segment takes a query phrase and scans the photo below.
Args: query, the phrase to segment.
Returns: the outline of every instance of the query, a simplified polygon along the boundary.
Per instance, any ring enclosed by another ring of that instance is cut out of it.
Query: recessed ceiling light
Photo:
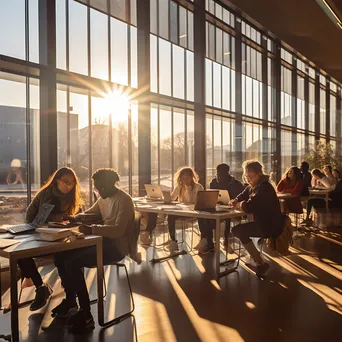
[[[187,35],[185,33],[183,36],[182,34],[179,38],[181,39],[187,37]]]

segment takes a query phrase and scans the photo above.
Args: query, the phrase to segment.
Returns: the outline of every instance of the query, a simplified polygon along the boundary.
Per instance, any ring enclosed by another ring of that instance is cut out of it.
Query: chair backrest
[[[141,263],[141,255],[138,251],[138,240],[140,232],[141,216],[139,212],[135,211],[134,216],[134,218],[129,236],[128,251],[128,255],[130,258],[138,263]]]

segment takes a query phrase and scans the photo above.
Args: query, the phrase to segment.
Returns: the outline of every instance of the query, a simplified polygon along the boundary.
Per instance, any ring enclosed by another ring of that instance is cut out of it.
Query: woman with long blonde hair
[[[69,218],[82,210],[83,202],[80,192],[80,186],[78,178],[74,170],[67,167],[63,167],[58,169],[38,191],[27,209],[26,216],[26,222],[31,223],[38,213],[41,206],[46,203],[53,204],[54,208],[46,221],[62,221]],[[20,268],[23,276],[31,279],[36,288],[36,296],[30,307],[31,312],[41,308],[45,305],[47,300],[51,295],[52,291],[48,284],[44,284],[35,264],[33,258],[27,258],[18,260],[18,265]]]
[[[173,191],[170,198],[174,201],[176,200],[183,203],[188,204],[194,204],[196,200],[197,194],[198,191],[203,190],[203,186],[197,182],[200,180],[197,174],[192,167],[186,166],[181,168],[176,172],[175,177],[175,182],[177,185]],[[147,245],[151,243],[151,238],[152,232],[156,225],[157,221],[157,214],[149,213],[148,218],[148,224],[145,232],[141,233],[140,239],[143,244]],[[175,222],[178,217],[173,215],[168,215],[168,223],[169,231],[171,239],[166,247],[172,252],[178,250],[178,246],[176,238],[175,229]]]

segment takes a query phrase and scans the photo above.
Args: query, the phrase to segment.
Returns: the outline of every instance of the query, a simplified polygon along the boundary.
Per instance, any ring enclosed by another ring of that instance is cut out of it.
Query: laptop
[[[228,204],[230,200],[230,196],[228,191],[226,190],[219,190],[219,194],[218,196],[217,203],[224,204],[224,205],[228,205]]]
[[[155,199],[159,199],[159,200],[163,198],[163,194],[160,186],[158,185],[145,184],[145,189],[147,194],[147,198],[157,200]]]
[[[196,201],[194,206],[194,210],[198,210],[211,211],[215,212],[216,210],[216,206],[218,198],[219,192],[219,190],[202,190],[197,192],[197,194]]]
[[[40,208],[38,213],[32,223],[28,224],[24,224],[14,225],[7,228],[7,231],[11,233],[12,234],[16,234],[32,230],[34,230],[45,223],[52,210],[55,206],[51,204],[44,203]]]
[[[169,191],[162,191],[164,202],[164,204],[177,204],[178,202],[176,201],[172,201],[171,194],[171,192]]]

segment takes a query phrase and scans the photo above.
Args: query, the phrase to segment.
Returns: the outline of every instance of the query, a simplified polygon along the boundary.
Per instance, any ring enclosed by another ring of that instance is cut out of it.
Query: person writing
[[[196,172],[190,167],[186,166],[178,170],[175,175],[175,179],[177,186],[172,193],[171,197],[173,201],[177,200],[180,202],[187,204],[194,204],[197,196],[197,192],[204,189],[202,185],[198,183],[199,178]],[[156,227],[157,219],[157,214],[153,213],[148,213],[148,222],[147,226],[146,231],[141,234],[140,239],[141,243],[146,245],[150,244],[152,240],[151,237],[153,229]],[[168,215],[168,225],[170,237],[171,239],[166,247],[170,251],[178,251],[178,244],[176,238],[175,227],[175,223],[178,217],[174,215]]]
[[[270,266],[265,262],[251,240],[251,237],[271,238],[277,238],[282,232],[284,224],[284,220],[280,210],[280,204],[276,194],[275,190],[269,180],[269,176],[264,174],[263,170],[263,166],[259,161],[249,160],[243,163],[244,176],[249,184],[239,196],[230,202],[231,205],[249,214],[254,214],[254,221],[238,225],[232,228],[232,234],[240,240],[256,264],[256,276],[263,276]]]
[[[316,189],[318,189],[333,190],[335,183],[333,185],[331,182],[325,174],[323,173],[318,169],[314,169],[313,171],[312,169],[312,187]]]
[[[54,208],[48,218],[48,221],[62,221],[69,218],[69,216],[74,215],[81,211],[83,204],[80,192],[80,186],[78,178],[73,169],[66,167],[62,167],[55,172],[43,186],[39,189],[31,203],[28,207],[26,213],[26,222],[31,223],[35,218],[38,213],[41,206],[46,203],[53,204]],[[19,259],[17,263],[24,277],[31,279],[36,289],[36,293],[34,301],[30,304],[30,310],[33,311],[40,309],[46,304],[47,300],[52,294],[52,290],[48,284],[44,283],[38,271],[33,258],[27,258],[23,259]]]
[[[101,215],[103,224],[81,225],[78,230],[86,235],[91,234],[98,235],[103,237],[103,261],[105,265],[122,259],[129,253],[129,238],[132,225],[134,221],[134,207],[132,199],[129,194],[117,187],[119,180],[119,174],[113,169],[108,168],[104,169],[98,169],[92,176],[94,184],[94,188],[100,197],[91,208],[86,211],[86,213],[96,213]],[[83,267],[94,267],[97,263],[97,255],[96,246],[81,249],[58,253],[55,256],[55,264],[58,270],[66,296],[59,305],[52,310],[52,316],[63,318],[67,317],[71,311],[77,310],[77,312],[69,318],[68,324],[70,333],[79,333],[94,329],[95,325],[90,308],[90,300],[83,272]],[[78,297],[79,309],[76,299]]]

